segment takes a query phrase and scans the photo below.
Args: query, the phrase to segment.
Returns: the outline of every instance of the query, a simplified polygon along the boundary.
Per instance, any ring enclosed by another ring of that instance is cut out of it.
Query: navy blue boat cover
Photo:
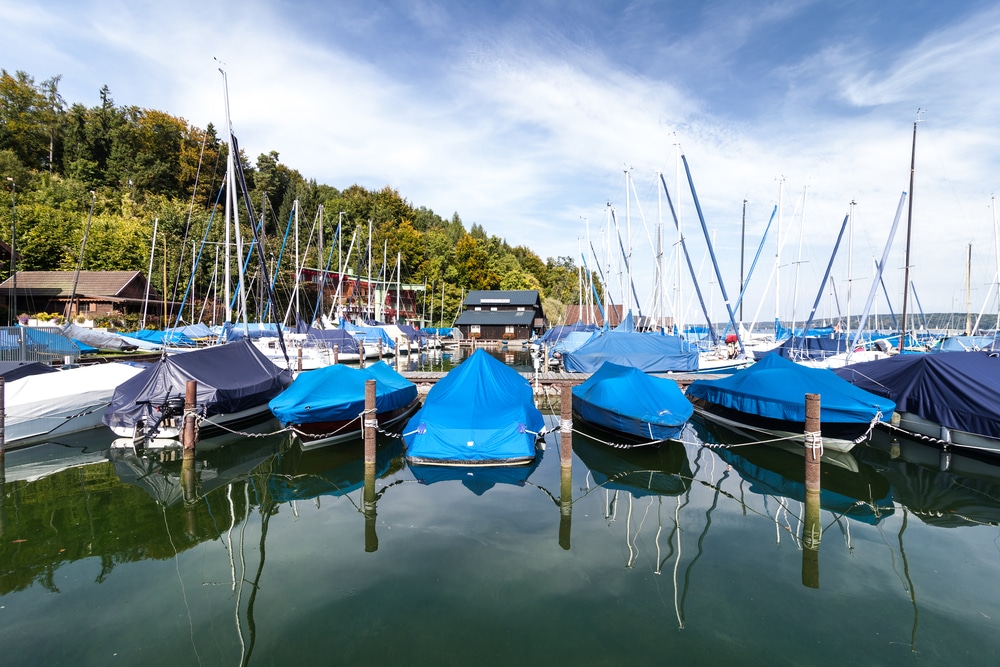
[[[853,385],[829,369],[807,367],[790,361],[777,354],[769,354],[745,369],[716,380],[696,380],[687,387],[687,395],[711,403],[752,415],[796,422],[805,422],[805,393],[821,394],[821,423],[869,423],[879,411],[881,421],[890,421],[895,408],[894,402]]]
[[[301,373],[283,392],[269,402],[270,411],[285,425],[351,420],[362,414],[365,407],[366,382],[374,379],[376,383],[376,413],[382,413],[404,407],[414,401],[418,394],[416,386],[383,362],[378,362],[363,369],[337,364]]]
[[[693,412],[693,407],[674,380],[649,375],[635,368],[623,366],[606,361],[585,383],[573,387],[573,408],[583,420],[611,430],[645,436],[660,433],[660,429],[650,429],[643,424],[666,427],[670,434],[649,436],[654,438],[674,437]]]
[[[934,354],[903,354],[879,360],[849,365],[835,371],[839,376],[861,388],[889,397],[896,402],[898,411],[911,413],[950,428],[993,437],[1000,437],[1000,358],[991,353],[971,352],[945,352]]]
[[[620,365],[633,367],[646,372],[697,371],[699,366],[699,352],[678,336],[650,333],[608,331],[593,338],[574,350],[563,353],[563,366],[567,372],[595,373],[605,361],[609,361]]]
[[[197,380],[197,407],[199,415],[208,416],[238,412],[265,404],[291,383],[293,374],[287,369],[280,369],[244,338],[237,342],[197,349],[163,356],[143,371],[118,387],[102,419],[103,423],[110,427],[132,428],[147,413],[148,403],[159,405],[169,397],[185,396],[187,380]]]
[[[407,458],[438,461],[459,465],[493,464],[498,465],[517,460],[526,461],[535,458],[535,433],[543,432],[544,418],[535,406],[532,388],[524,377],[483,350],[478,348],[472,355],[435,384],[427,394],[423,407],[409,420],[403,437],[407,448]]]

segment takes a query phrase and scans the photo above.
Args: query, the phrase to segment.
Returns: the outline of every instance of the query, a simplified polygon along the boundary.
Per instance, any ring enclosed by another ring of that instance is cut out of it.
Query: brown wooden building
[[[465,337],[478,338],[485,340],[529,340],[533,334],[544,332],[547,327],[547,322],[543,311],[539,292],[535,290],[509,290],[505,291],[471,291],[463,303],[463,311],[457,319],[455,325]]]
[[[125,312],[141,312],[146,301],[146,279],[140,271],[80,271],[78,279],[76,271],[18,271],[15,275],[0,283],[0,300],[10,308],[14,306],[15,298],[14,286],[16,281],[16,307],[19,314],[53,313],[66,315],[67,306],[74,295],[72,317],[81,314],[90,319],[116,311]],[[156,290],[150,288],[148,296],[150,304],[162,303],[162,298]]]

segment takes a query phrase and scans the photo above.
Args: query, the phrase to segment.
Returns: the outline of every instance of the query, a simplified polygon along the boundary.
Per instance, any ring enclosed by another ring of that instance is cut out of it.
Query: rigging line
[[[219,201],[222,197],[223,189],[220,189],[206,228],[196,260],[195,265],[199,267],[205,247],[208,243],[208,238],[218,207]],[[175,327],[179,326],[184,307],[187,301],[188,296],[193,288],[195,277],[195,271],[192,271],[179,309],[178,316],[174,324]],[[215,282],[215,275],[211,280]],[[216,263],[217,261],[218,251],[216,254]]]
[[[182,268],[184,264],[186,245],[189,235],[193,214],[193,209],[198,187],[199,180],[208,133],[206,132],[203,136],[195,178],[185,229],[181,244],[181,253],[178,261],[177,270],[173,287],[171,293],[171,302],[175,301],[180,281],[180,276]],[[171,321],[173,313],[171,309],[168,313],[167,321]],[[172,310],[173,305],[169,306]],[[180,318],[180,311],[178,314]],[[183,308],[180,309],[181,313]]]

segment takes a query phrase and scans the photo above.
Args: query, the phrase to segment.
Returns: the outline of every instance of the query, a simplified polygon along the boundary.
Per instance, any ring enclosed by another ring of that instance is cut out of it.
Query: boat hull
[[[360,439],[363,435],[363,425],[360,415],[354,419],[300,424],[294,424],[292,427],[297,436],[301,449],[310,450]],[[420,407],[420,400],[416,399],[409,404],[400,408],[376,414],[379,431],[400,431],[406,422]]]
[[[738,411],[691,398],[695,413],[699,418],[739,432],[749,438],[762,440],[781,439],[792,442],[805,441],[805,423],[768,418]],[[821,436],[824,449],[840,452],[848,452],[859,442],[864,440],[870,433],[870,424],[836,423],[821,423]]]

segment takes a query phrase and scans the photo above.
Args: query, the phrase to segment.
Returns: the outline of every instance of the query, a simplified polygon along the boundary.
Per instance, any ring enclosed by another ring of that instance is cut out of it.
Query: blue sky
[[[852,222],[832,271],[841,310],[861,311],[903,190],[908,190],[913,123],[920,108],[910,271],[924,311],[966,309],[966,247],[972,244],[971,309],[997,312],[993,199],[1000,166],[997,71],[1000,66],[1000,9],[995,3],[778,1],[638,2],[388,2],[334,1],[15,2],[0,0],[0,68],[26,71],[39,81],[62,74],[61,91],[68,103],[98,104],[100,86],[108,85],[116,102],[170,112],[198,125],[225,125],[219,59],[228,73],[232,125],[249,156],[273,150],[305,176],[336,187],[396,188],[409,201],[448,217],[454,212],[514,245],[527,245],[543,257],[578,256],[589,235],[617,293],[626,274],[616,256],[607,263],[608,203],[614,208],[644,313],[651,311],[655,229],[662,220],[669,246],[677,237],[665,203],[658,217],[656,174],[661,171],[680,210],[682,228],[715,319],[725,317],[721,292],[706,260],[706,243],[686,180],[678,181],[678,146],[686,157],[731,302],[738,293],[743,201],[747,201],[745,264],[748,268],[775,205],[783,203],[744,300],[744,320],[804,319],[816,296],[842,221],[854,204]],[[668,247],[666,293],[683,321],[699,321],[687,277],[678,293],[676,255]],[[883,278],[897,315],[901,307],[906,209]],[[826,288],[818,315],[833,311],[834,295]],[[874,309],[884,316],[889,310],[881,293]],[[627,168],[635,193],[625,193]]]

